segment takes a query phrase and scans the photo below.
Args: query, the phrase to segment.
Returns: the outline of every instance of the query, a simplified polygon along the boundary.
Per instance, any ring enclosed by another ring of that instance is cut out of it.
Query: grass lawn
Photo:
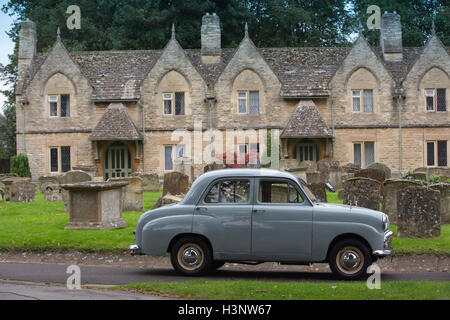
[[[35,251],[50,250],[74,250],[97,251],[126,251],[129,245],[133,243],[134,237],[132,233],[142,212],[124,212],[123,216],[128,225],[126,229],[108,230],[63,230],[69,221],[68,215],[64,210],[63,202],[45,202],[43,195],[38,192],[34,203],[12,203],[0,202],[0,250],[31,250]],[[423,254],[450,255],[450,225],[444,225],[441,229],[441,237],[436,239],[404,239],[394,238],[393,245],[397,254]],[[162,192],[144,192],[144,208],[148,210],[159,197]],[[337,199],[337,193],[328,193],[328,202],[343,203]],[[396,227],[392,225],[391,229],[396,233]]]
[[[351,300],[440,300],[450,300],[450,282],[411,281],[393,282],[381,282],[381,290],[368,290],[365,281],[361,282],[276,282],[254,281],[214,281],[194,280],[183,282],[151,282],[126,285],[114,288],[116,289],[177,298],[200,299],[210,299],[225,300],[229,299],[242,300],[340,300],[344,299]]]
[[[124,212],[123,217],[129,227],[123,229],[109,230],[63,230],[69,221],[69,215],[65,212],[63,202],[45,202],[43,195],[38,190],[35,203],[12,203],[0,202],[0,249],[13,250],[31,250],[35,251],[48,250],[66,250],[70,249],[92,251],[120,251],[127,250],[129,245],[134,244],[134,237],[132,233],[142,212]],[[144,192],[144,210],[148,210],[159,197],[162,192]]]

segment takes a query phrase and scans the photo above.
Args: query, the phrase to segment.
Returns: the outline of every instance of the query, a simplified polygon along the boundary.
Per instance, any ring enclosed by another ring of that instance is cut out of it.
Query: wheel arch
[[[169,244],[167,249],[167,253],[170,253],[175,243],[179,240],[183,238],[193,237],[198,238],[204,241],[209,247],[211,251],[212,254],[213,252],[213,248],[211,243],[209,239],[203,235],[194,233],[181,233],[172,238],[172,239]]]
[[[329,259],[329,255],[332,249],[336,243],[343,240],[352,239],[360,241],[365,245],[366,245],[370,253],[372,253],[372,248],[369,242],[363,237],[357,234],[351,233],[346,233],[337,236],[334,238],[328,247],[326,256],[327,262]]]

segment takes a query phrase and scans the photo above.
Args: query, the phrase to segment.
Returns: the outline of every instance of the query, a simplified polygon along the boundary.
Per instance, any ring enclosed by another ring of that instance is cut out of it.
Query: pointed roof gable
[[[323,138],[332,137],[332,134],[325,121],[316,107],[315,103],[311,100],[301,100],[292,114],[281,134],[281,138]]]
[[[122,103],[111,103],[107,108],[105,112],[89,138],[92,141],[119,140],[142,140],[142,137],[137,127],[129,115],[125,107]]]

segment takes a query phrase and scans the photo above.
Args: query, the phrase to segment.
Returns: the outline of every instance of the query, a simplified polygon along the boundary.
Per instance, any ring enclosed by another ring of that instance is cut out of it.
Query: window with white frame
[[[373,113],[374,109],[373,94],[373,90],[371,89],[366,89],[362,90],[352,90],[352,102],[353,112],[361,112],[362,107],[365,113]]]
[[[441,112],[445,112],[447,108],[446,107],[446,90],[445,88],[443,89],[425,89],[424,93],[425,97],[426,111],[431,112],[436,111]]]
[[[185,92],[175,92],[171,93],[164,93],[163,96],[163,103],[164,115],[184,115],[185,113]]]
[[[49,111],[50,117],[70,117],[70,95],[68,94],[63,94],[59,95],[48,95]]]
[[[54,173],[61,172],[67,172],[71,170],[71,157],[70,146],[62,146],[60,147],[50,147],[50,172]]]
[[[447,154],[447,142],[446,140],[442,140],[440,141],[427,141],[426,145],[427,145],[426,149],[427,155],[427,166],[433,166],[446,167],[448,163],[447,160],[448,155]]]
[[[354,142],[353,145],[354,163],[366,168],[375,162],[375,157],[374,142]]]
[[[256,114],[254,115],[260,114],[260,104],[259,91],[241,91],[239,92],[238,93],[238,113],[243,114]]]

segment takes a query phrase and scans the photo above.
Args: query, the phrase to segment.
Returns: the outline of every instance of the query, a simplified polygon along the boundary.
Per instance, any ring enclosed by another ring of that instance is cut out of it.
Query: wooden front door
[[[105,171],[105,181],[110,178],[114,178],[127,177],[131,175],[132,171],[132,167],[131,154],[127,146],[123,144],[119,143],[115,143],[108,148],[105,154],[104,173]]]

